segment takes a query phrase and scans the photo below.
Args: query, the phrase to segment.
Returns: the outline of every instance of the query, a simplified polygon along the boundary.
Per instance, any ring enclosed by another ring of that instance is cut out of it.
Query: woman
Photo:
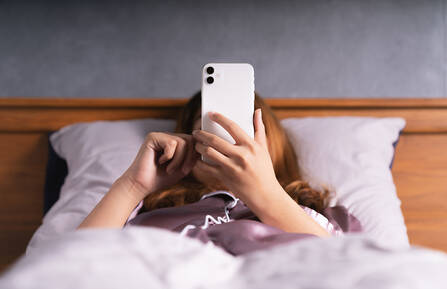
[[[175,133],[153,132],[148,134],[135,159],[128,169],[115,181],[110,190],[80,225],[79,228],[105,227],[122,227],[127,223],[132,212],[136,212],[135,208],[144,201],[145,214],[158,211],[172,215],[176,209],[197,208],[192,206],[204,201],[213,191],[224,192],[235,201],[240,200],[243,206],[255,216],[254,220],[258,220],[264,224],[281,232],[327,237],[336,234],[318,222],[328,205],[328,193],[316,191],[300,180],[295,153],[284,130],[270,108],[259,96],[255,94],[254,138],[250,138],[238,125],[219,113],[210,113],[210,119],[216,122],[229,132],[236,144],[230,144],[219,137],[201,130],[201,96],[200,91],[190,99],[179,116]],[[200,154],[213,160],[215,164],[211,165],[201,160]],[[182,232],[186,229],[184,224]]]

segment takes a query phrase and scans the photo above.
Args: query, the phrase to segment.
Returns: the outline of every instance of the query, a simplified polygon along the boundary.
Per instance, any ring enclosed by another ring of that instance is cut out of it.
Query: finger
[[[216,150],[212,147],[207,145],[205,145],[199,142],[198,141],[195,145],[195,149],[202,155],[213,161],[219,166],[226,167],[231,166],[231,160],[226,156],[222,154]]]
[[[186,155],[184,159],[183,163],[180,169],[186,174],[194,167],[196,161],[200,156],[200,154],[195,151],[194,146],[195,141],[191,134],[179,133],[167,132],[165,133],[175,137],[179,137],[185,140],[186,144]]]
[[[191,135],[189,135],[186,140],[187,149],[186,150],[186,156],[181,169],[183,173],[187,174],[188,173],[190,168],[192,168],[192,165],[194,161],[194,155],[195,157],[194,150],[194,140]]]
[[[254,137],[255,141],[262,145],[265,148],[267,148],[267,140],[266,136],[265,127],[262,118],[262,111],[260,108],[255,110],[254,121],[254,130],[255,128]]]
[[[169,174],[179,167],[183,160],[184,160],[185,154],[185,148],[186,144],[185,140],[179,137],[175,139],[175,140],[177,144],[175,150],[174,156],[172,160],[169,164],[166,169],[166,172]]]
[[[232,136],[236,143],[237,144],[246,144],[251,142],[252,140],[251,138],[238,124],[221,114],[216,112],[209,112],[209,118],[214,121],[220,125]]]
[[[213,148],[219,152],[227,156],[232,156],[235,152],[235,146],[227,141],[218,136],[203,130],[197,130],[193,131],[193,136],[196,140],[197,141],[205,144],[212,147]]]
[[[177,143],[175,142],[167,142],[163,144],[163,154],[159,159],[159,164],[162,164],[169,160],[174,156],[175,150]]]
[[[183,163],[180,169],[183,173],[187,174],[192,168],[194,166],[195,162],[200,156],[195,150],[194,147],[195,140],[191,134],[179,133],[172,133],[168,132],[166,133],[176,137],[180,137],[185,140],[186,144],[185,147],[185,155]]]
[[[207,163],[200,159],[198,159],[196,165],[196,167],[200,170],[207,172],[215,176],[219,179],[220,179],[220,175],[221,175],[218,168],[214,166]]]

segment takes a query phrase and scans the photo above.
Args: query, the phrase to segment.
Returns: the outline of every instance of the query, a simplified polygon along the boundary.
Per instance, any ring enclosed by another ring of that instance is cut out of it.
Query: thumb
[[[267,140],[266,138],[265,127],[263,123],[262,116],[262,112],[260,108],[259,108],[255,110],[254,117],[254,130],[255,128],[254,137],[255,141],[262,145],[265,148],[267,148]]]

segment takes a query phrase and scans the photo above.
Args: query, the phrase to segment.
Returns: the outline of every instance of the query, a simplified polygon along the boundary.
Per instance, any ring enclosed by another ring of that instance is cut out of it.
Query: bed
[[[48,150],[48,133],[69,124],[82,121],[130,119],[147,117],[156,118],[174,118],[187,99],[39,99],[5,98],[0,100],[0,248],[0,271],[4,269],[23,253],[29,240],[41,221],[43,213],[43,191]],[[447,152],[447,100],[443,99],[266,99],[280,118],[314,116],[396,116],[404,118],[407,123],[398,143],[392,171],[398,194],[402,202],[402,208],[411,244],[423,246],[447,252]]]

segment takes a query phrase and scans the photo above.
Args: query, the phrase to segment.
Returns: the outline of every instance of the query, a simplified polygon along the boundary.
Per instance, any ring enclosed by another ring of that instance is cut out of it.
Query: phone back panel
[[[207,113],[213,111],[220,113],[237,123],[250,137],[254,137],[253,117],[254,109],[254,69],[249,63],[209,63],[204,66],[202,72],[202,116],[201,120],[202,130],[207,131],[219,136],[233,144],[236,143],[228,132],[219,125],[209,119]],[[209,76],[214,77],[214,82],[210,84],[206,81]],[[208,74],[207,68],[211,66],[214,70],[213,74]]]

